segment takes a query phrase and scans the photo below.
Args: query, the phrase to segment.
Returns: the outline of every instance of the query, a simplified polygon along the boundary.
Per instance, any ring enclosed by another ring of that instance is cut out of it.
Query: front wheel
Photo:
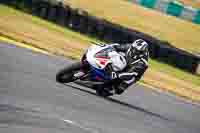
[[[71,65],[66,67],[58,72],[56,76],[56,81],[60,83],[64,83],[73,82],[75,80],[74,77],[74,73],[80,70],[81,66],[81,63],[80,62],[76,62]]]

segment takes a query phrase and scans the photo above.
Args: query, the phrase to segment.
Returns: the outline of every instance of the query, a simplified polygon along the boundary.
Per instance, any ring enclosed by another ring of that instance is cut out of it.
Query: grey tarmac
[[[3,43],[0,43],[0,133],[67,133],[200,133],[200,108],[199,104],[194,104],[173,95],[163,92],[156,92],[143,86],[137,84],[131,87],[122,96],[115,96],[108,98],[104,98],[97,96],[93,90],[73,83],[67,84],[60,84],[56,82],[55,77],[57,71],[74,61],[63,57],[46,55],[12,45]]]

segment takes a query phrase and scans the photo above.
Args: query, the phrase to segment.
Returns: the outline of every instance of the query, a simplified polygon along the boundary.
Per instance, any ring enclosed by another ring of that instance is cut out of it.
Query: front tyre
[[[66,67],[58,72],[56,76],[56,81],[60,83],[64,83],[73,82],[75,80],[73,75],[74,75],[75,72],[79,71],[81,67],[81,63],[79,62],[75,62],[71,65]]]

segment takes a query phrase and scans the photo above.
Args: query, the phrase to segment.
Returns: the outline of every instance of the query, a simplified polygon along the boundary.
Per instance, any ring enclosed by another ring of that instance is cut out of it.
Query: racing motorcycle
[[[110,96],[114,94],[114,88],[118,86],[120,81],[119,80],[116,75],[113,71],[119,71],[123,70],[126,66],[127,65],[125,57],[121,52],[121,54],[117,52],[113,46],[117,44],[107,45],[99,43],[96,43],[89,47],[83,55],[81,59],[81,61],[78,61],[73,63],[69,66],[67,66],[61,70],[57,73],[56,78],[57,82],[62,83],[68,83],[70,82],[81,83],[85,85],[90,87],[92,89],[96,90],[96,93],[101,96],[105,97]]]

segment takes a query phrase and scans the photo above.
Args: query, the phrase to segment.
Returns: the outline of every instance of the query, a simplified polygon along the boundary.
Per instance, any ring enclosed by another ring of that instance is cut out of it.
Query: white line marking
[[[99,133],[99,132],[91,128],[90,128],[83,126],[82,125],[75,122],[67,119],[63,119],[64,122],[72,125],[84,130],[92,133]]]
[[[71,124],[75,124],[73,121],[69,120],[62,120],[65,122]]]

